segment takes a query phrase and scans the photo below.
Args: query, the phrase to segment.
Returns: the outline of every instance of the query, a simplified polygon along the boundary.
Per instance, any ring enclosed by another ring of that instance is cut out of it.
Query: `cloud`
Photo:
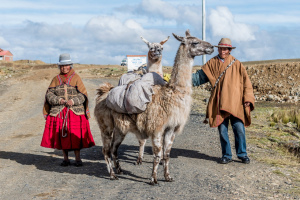
[[[54,0],[57,5],[48,8],[49,12],[45,10],[49,4],[26,1],[24,5],[19,1],[12,0],[13,6],[6,4],[8,11],[2,7],[0,16],[4,20],[0,27],[0,46],[11,51],[16,59],[24,59],[41,60],[48,62],[57,63],[59,53],[70,53],[74,62],[100,64],[119,64],[123,57],[130,54],[147,54],[147,45],[140,39],[140,35],[151,42],[159,42],[171,35],[170,40],[164,45],[163,64],[171,66],[173,62],[179,42],[173,38],[172,33],[184,36],[185,29],[190,29],[193,36],[201,38],[202,30],[202,5],[198,2],[189,1],[153,0],[142,0],[137,3],[126,3],[115,4],[111,2],[101,3],[94,1],[89,4],[72,4],[71,10],[65,10],[69,3]],[[207,11],[207,20],[206,39],[212,44],[217,44],[221,37],[230,37],[236,47],[232,54],[242,61],[255,60],[260,60],[298,57],[299,47],[299,27],[296,22],[299,17],[290,12],[287,19],[283,19],[284,13],[273,13],[272,30],[266,31],[266,25],[262,26],[265,30],[264,32],[260,25],[260,21],[271,25],[271,18],[263,18],[266,13],[259,13],[236,11],[234,6],[226,7],[214,7],[220,1],[212,0],[210,4],[214,2],[213,9]],[[287,22],[297,25],[289,26],[289,31],[276,27],[275,21],[282,23]],[[215,51],[214,55],[208,55],[207,60],[218,53]],[[20,13],[12,10],[15,6]],[[253,11],[250,7],[247,11]],[[196,59],[201,60],[200,56]],[[198,64],[203,62],[194,62]]]
[[[201,23],[202,16],[202,12],[198,12],[202,10],[202,6],[190,5],[181,5],[179,4],[175,6],[172,2],[168,2],[160,0],[144,0],[135,8],[134,12],[140,15],[146,15],[151,19],[159,19],[165,21],[168,23],[171,23],[167,21],[176,21],[177,25],[192,25],[196,27],[200,25]]]
[[[249,25],[241,23],[239,23],[234,20],[234,17],[227,7],[218,7],[216,10],[212,9],[210,14],[208,18],[209,23],[212,34],[215,37],[227,37],[239,42],[240,41],[244,41],[255,40],[255,36],[254,33],[255,29]]]
[[[140,44],[141,42],[140,36],[148,37],[152,39],[157,36],[163,37],[165,35],[161,31],[154,29],[144,29],[142,25],[132,19],[130,19],[123,21],[113,16],[100,16],[91,19],[87,24],[85,28],[87,33],[88,33],[98,42],[105,43],[110,46],[112,43],[119,44],[123,45]]]
[[[180,15],[177,8],[176,8],[170,4],[160,0],[143,0],[141,4],[142,9],[148,13],[150,13],[155,16],[157,14],[167,19],[178,19]]]
[[[9,46],[9,42],[4,39],[4,38],[0,36],[0,44],[1,44],[0,48],[5,48]]]

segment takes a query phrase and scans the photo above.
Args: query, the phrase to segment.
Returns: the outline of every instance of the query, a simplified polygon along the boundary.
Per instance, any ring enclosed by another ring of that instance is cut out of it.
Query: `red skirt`
[[[95,145],[90,129],[89,121],[87,119],[85,115],[77,115],[73,113],[74,112],[70,110],[67,112],[67,108],[65,108],[55,117],[48,115],[46,121],[45,127],[41,144],[42,147],[58,149],[70,150],[77,149],[87,148],[91,147]],[[65,123],[64,120],[66,113],[67,113],[67,116]],[[62,133],[62,128],[64,130]]]

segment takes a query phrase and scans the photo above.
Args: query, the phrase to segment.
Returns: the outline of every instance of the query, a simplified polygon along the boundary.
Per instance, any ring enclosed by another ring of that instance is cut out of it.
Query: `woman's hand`
[[[63,99],[60,99],[59,103],[61,104],[59,105],[63,105],[67,102]]]
[[[71,99],[67,101],[66,104],[69,108],[70,107],[74,105],[74,103]]]
[[[245,102],[244,105],[244,107],[249,107],[250,106],[250,102]]]

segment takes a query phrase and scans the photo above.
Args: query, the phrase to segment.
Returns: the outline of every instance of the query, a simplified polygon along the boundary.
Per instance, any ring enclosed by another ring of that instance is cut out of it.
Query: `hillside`
[[[293,103],[297,102],[300,96],[300,59],[286,59],[282,60],[273,60],[259,61],[243,62],[243,64],[246,68],[252,84],[253,86],[255,96],[257,101],[265,101],[286,102]],[[210,84],[206,84],[201,87],[207,90],[211,89]],[[201,66],[196,66],[194,71],[201,69]]]
[[[246,68],[254,89],[254,93],[257,101],[261,101],[289,102],[293,103],[297,102],[300,95],[300,71],[300,59],[284,59],[280,60],[270,60],[260,61],[242,62]],[[20,61],[8,62],[0,62],[0,81],[15,75],[21,74],[29,70],[51,68],[56,68],[56,64],[47,64],[41,61],[19,60]],[[98,65],[76,64],[73,66],[78,70],[88,70],[91,75],[96,75],[100,77],[119,77],[124,73],[126,73],[126,68],[118,65]],[[164,67],[164,72],[171,73],[172,67]],[[205,84],[202,88],[210,90],[211,86],[209,84]],[[195,66],[194,71],[201,68],[201,66]]]

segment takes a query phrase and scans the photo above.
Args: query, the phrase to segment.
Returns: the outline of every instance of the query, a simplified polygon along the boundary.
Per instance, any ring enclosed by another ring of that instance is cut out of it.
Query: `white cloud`
[[[236,15],[236,19],[237,19],[240,21],[245,21],[250,24],[257,24],[267,26],[273,25],[279,26],[277,25],[296,24],[300,22],[300,16],[296,15],[298,14],[289,13],[285,14],[267,13],[268,14],[240,14]]]
[[[5,48],[9,46],[9,42],[4,39],[4,38],[0,36],[0,44],[1,44],[0,48]]]
[[[179,43],[173,37],[171,32],[183,36],[186,29],[190,29],[193,36],[201,37],[202,9],[201,3],[193,1],[150,0],[130,1],[116,3],[112,2],[101,2],[93,0],[88,4],[75,0],[72,5],[68,6],[68,2],[54,0],[50,3],[45,1],[38,2],[25,0],[21,1],[12,0],[9,4],[5,4],[6,8],[0,7],[0,16],[3,20],[0,26],[0,48],[4,47],[12,52],[16,59],[38,59],[47,62],[57,63],[59,53],[70,53],[74,62],[102,64],[118,64],[123,57],[129,54],[147,54],[147,45],[139,38],[142,36],[151,42],[159,42],[170,36],[170,40],[164,45],[163,60],[164,65],[172,65]],[[236,47],[232,54],[242,61],[288,58],[298,57],[299,47],[299,30],[298,26],[299,16],[297,9],[291,11],[285,16],[283,12],[271,14],[269,18],[265,16],[271,13],[265,13],[265,7],[260,8],[264,12],[253,12],[249,6],[243,10],[236,8],[245,4],[231,0],[225,3],[227,7],[214,7],[221,2],[213,0],[207,5],[207,30],[206,39],[213,44],[217,44],[221,37],[230,37]],[[290,33],[276,26],[277,22],[284,23],[288,21]],[[273,24],[272,31],[267,31],[266,25]],[[207,56],[207,60],[218,53],[216,52],[212,55]],[[203,62],[194,62],[198,65]],[[195,60],[201,60],[200,56]],[[213,9],[209,10],[208,5]],[[15,9],[21,12],[16,13]]]
[[[139,45],[141,41],[139,36],[143,35],[145,37],[153,38],[157,35],[163,37],[164,34],[160,31],[155,29],[144,29],[142,25],[132,19],[129,19],[124,22],[123,21],[113,16],[100,16],[91,19],[86,26],[86,31],[90,34],[99,42],[105,43],[109,45],[113,43],[120,44],[125,44],[129,45],[138,43]]]
[[[149,13],[151,13],[154,15],[158,14],[166,18],[171,19],[169,18],[175,19],[179,18],[180,14],[176,8],[169,3],[159,0],[143,0],[141,4],[142,8]]]
[[[186,5],[176,5],[171,2],[168,2],[160,0],[143,0],[141,4],[136,8],[135,12],[136,12],[141,15],[147,15],[150,19],[153,18],[159,18],[160,20],[169,21],[173,21],[175,20],[179,25],[185,24],[192,25],[196,27],[200,25],[201,24],[202,14],[202,7],[200,6],[190,5],[184,4]]]
[[[227,7],[218,7],[216,10],[212,9],[208,19],[210,25],[211,31],[213,36],[218,37],[227,37],[233,39],[231,40],[240,41],[244,41],[255,40],[254,32],[253,27],[250,26],[246,24],[241,23],[237,23],[234,19],[234,17]]]

